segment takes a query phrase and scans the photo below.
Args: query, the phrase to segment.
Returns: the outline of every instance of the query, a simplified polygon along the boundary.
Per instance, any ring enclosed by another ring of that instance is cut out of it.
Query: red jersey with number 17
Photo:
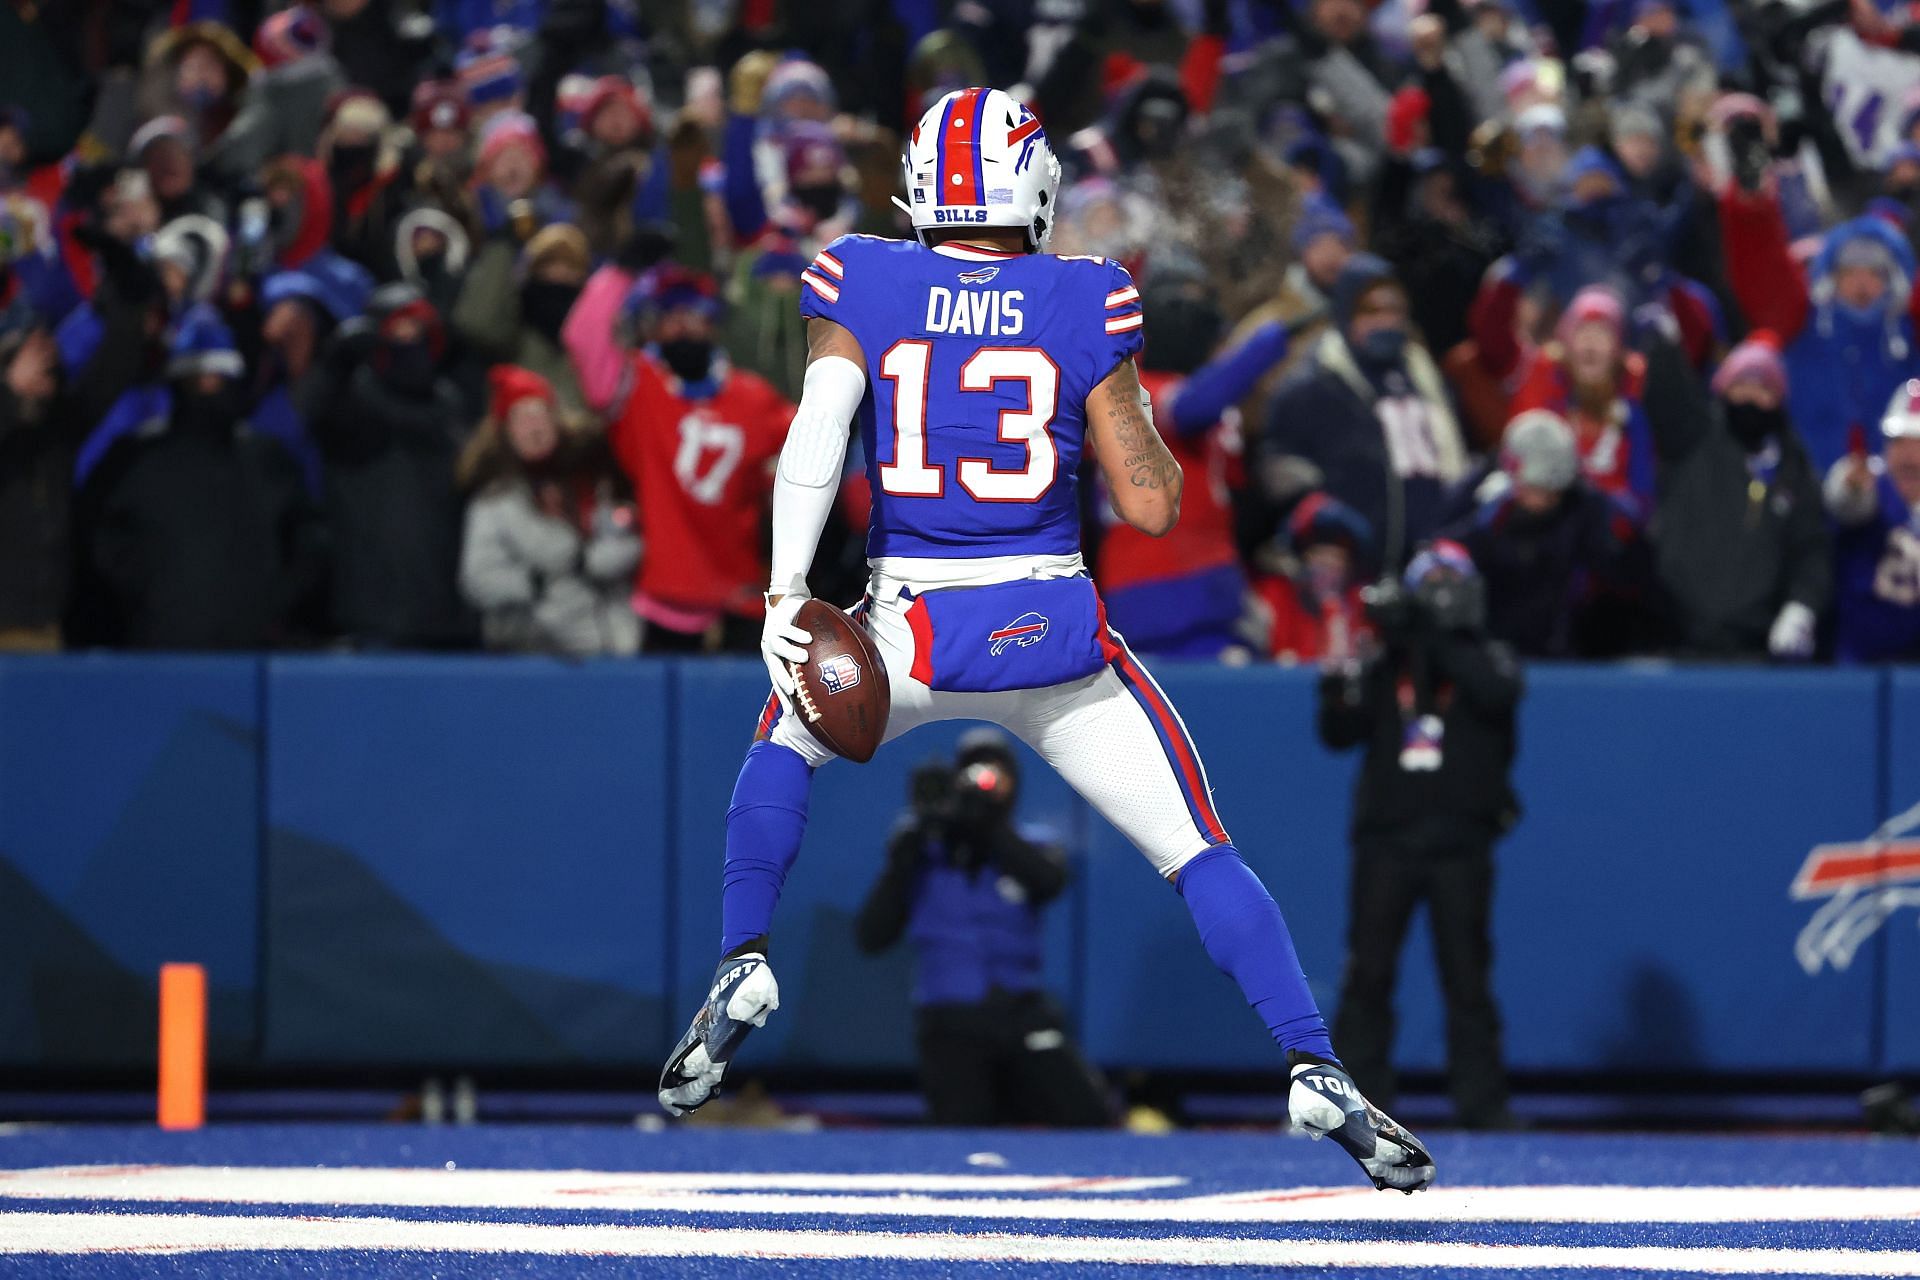
[[[609,435],[614,454],[636,488],[644,548],[635,583],[639,597],[688,612],[723,611],[748,616],[761,614],[769,570],[763,547],[773,468],[795,410],[768,382],[751,373],[729,369],[721,374],[718,392],[703,400],[687,396],[685,385],[650,354],[636,355],[632,390]]]

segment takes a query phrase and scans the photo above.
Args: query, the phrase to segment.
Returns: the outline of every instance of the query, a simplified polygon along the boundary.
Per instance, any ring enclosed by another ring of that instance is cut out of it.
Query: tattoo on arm
[[[1138,399],[1137,382],[1129,377],[1116,393],[1106,415],[1106,425],[1123,452],[1122,467],[1131,486],[1158,491],[1176,483],[1180,476],[1179,466],[1148,418]]]

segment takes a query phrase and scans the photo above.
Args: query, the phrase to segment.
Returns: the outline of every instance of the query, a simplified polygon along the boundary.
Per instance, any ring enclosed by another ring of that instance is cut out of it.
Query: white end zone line
[[[705,1174],[409,1168],[279,1168],[176,1166],[67,1166],[0,1172],[0,1204],[48,1199],[159,1203],[220,1203],[765,1215],[776,1214],[855,1215],[1018,1221],[1253,1223],[1384,1221],[1568,1223],[1707,1223],[1920,1220],[1920,1187],[1836,1187],[1444,1186],[1408,1198],[1376,1192],[1367,1186],[1283,1188],[1201,1196],[1142,1197],[1118,1194],[1180,1186],[1181,1178],[1098,1179],[1010,1175],[933,1175],[752,1173]]]
[[[250,1202],[435,1205],[459,1207],[575,1207],[627,1196],[683,1195],[738,1190],[759,1192],[966,1193],[1033,1193],[1119,1195],[1187,1186],[1186,1177],[980,1174],[771,1172],[700,1172],[447,1169],[428,1167],[277,1167],[129,1165],[72,1165],[0,1171],[0,1197],[231,1200]]]
[[[1366,1267],[1425,1272],[1449,1268],[1519,1272],[1608,1269],[1677,1274],[1920,1276],[1920,1254],[1841,1249],[1714,1249],[1655,1247],[1581,1247],[1380,1241],[1157,1239],[833,1232],[409,1221],[379,1218],[304,1218],[22,1213],[5,1214],[0,1254],[151,1254],[361,1250],[459,1253],[838,1260],[863,1259],[1305,1268]]]

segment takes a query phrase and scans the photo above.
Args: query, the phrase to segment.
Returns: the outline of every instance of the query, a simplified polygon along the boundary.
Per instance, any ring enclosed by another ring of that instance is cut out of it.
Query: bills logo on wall
[[[1841,972],[1849,967],[1857,953],[1889,917],[1906,906],[1920,907],[1920,839],[1900,839],[1920,824],[1920,805],[1887,822],[1866,841],[1818,845],[1809,853],[1788,891],[1794,900],[1824,900],[1804,926],[1795,942],[1795,958],[1811,976],[1828,967]]]

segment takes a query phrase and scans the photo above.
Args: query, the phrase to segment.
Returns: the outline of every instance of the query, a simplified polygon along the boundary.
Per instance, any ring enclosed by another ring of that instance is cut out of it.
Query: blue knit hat
[[[1907,163],[1920,164],[1920,144],[1903,141],[1888,150],[1880,166],[1880,171],[1885,174],[1898,164]]]
[[[711,276],[670,261],[658,265],[639,275],[629,289],[623,301],[619,320],[629,333],[637,333],[654,320],[670,311],[686,308],[697,310],[710,318],[719,319],[724,309],[715,282]]]
[[[753,265],[750,273],[757,278],[784,275],[798,276],[807,270],[810,260],[806,255],[781,245],[763,252]]]
[[[1437,539],[1416,555],[1405,571],[1403,582],[1408,591],[1416,590],[1431,575],[1444,570],[1450,570],[1465,580],[1478,577],[1477,570],[1467,549],[1459,543],[1448,539]]]
[[[1623,191],[1625,187],[1624,179],[1618,164],[1597,146],[1588,145],[1580,148],[1570,159],[1562,177],[1565,186],[1570,192],[1582,179],[1593,176],[1603,176],[1613,183],[1616,191]]]
[[[206,372],[236,379],[244,373],[244,365],[231,331],[216,310],[208,304],[196,304],[183,315],[173,338],[165,371],[168,378],[177,380]]]
[[[1317,491],[1308,495],[1297,504],[1287,523],[1288,540],[1294,552],[1301,556],[1312,546],[1330,542],[1344,545],[1356,559],[1366,559],[1373,554],[1373,531],[1370,523],[1354,509],[1323,491]]]
[[[1348,174],[1346,162],[1323,137],[1316,133],[1309,133],[1293,141],[1287,148],[1284,155],[1286,165],[1290,168],[1311,170],[1317,175],[1326,193],[1336,201],[1344,200],[1347,192]]]
[[[1303,252],[1313,241],[1324,235],[1336,235],[1351,249],[1356,244],[1356,233],[1352,222],[1339,206],[1323,195],[1313,194],[1304,201],[1291,233],[1291,246],[1296,255]]]
[[[455,60],[456,78],[469,106],[476,107],[507,100],[522,91],[524,84],[518,55],[519,33],[508,26],[473,32]]]
[[[774,67],[766,80],[761,99],[761,115],[771,116],[790,101],[802,97],[812,97],[831,109],[836,105],[836,95],[831,78],[824,69],[805,57],[788,57]]]
[[[335,254],[323,252],[296,269],[279,271],[267,277],[261,288],[261,306],[264,311],[289,298],[303,298],[313,303],[334,323],[340,323],[364,311],[375,285],[371,274],[357,263]]]
[[[1816,324],[1824,331],[1830,331],[1835,293],[1835,274],[1842,265],[1873,265],[1881,267],[1887,276],[1888,290],[1883,305],[1886,317],[1886,343],[1896,359],[1906,359],[1910,347],[1899,323],[1907,312],[1916,273],[1916,258],[1903,233],[1878,216],[1866,215],[1843,222],[1829,231],[1809,270],[1811,283],[1810,294],[1816,308]]]
[[[1370,253],[1361,252],[1353,255],[1339,273],[1332,292],[1331,309],[1336,324],[1343,335],[1349,330],[1358,301],[1367,291],[1383,283],[1398,283],[1394,268],[1383,259]]]

